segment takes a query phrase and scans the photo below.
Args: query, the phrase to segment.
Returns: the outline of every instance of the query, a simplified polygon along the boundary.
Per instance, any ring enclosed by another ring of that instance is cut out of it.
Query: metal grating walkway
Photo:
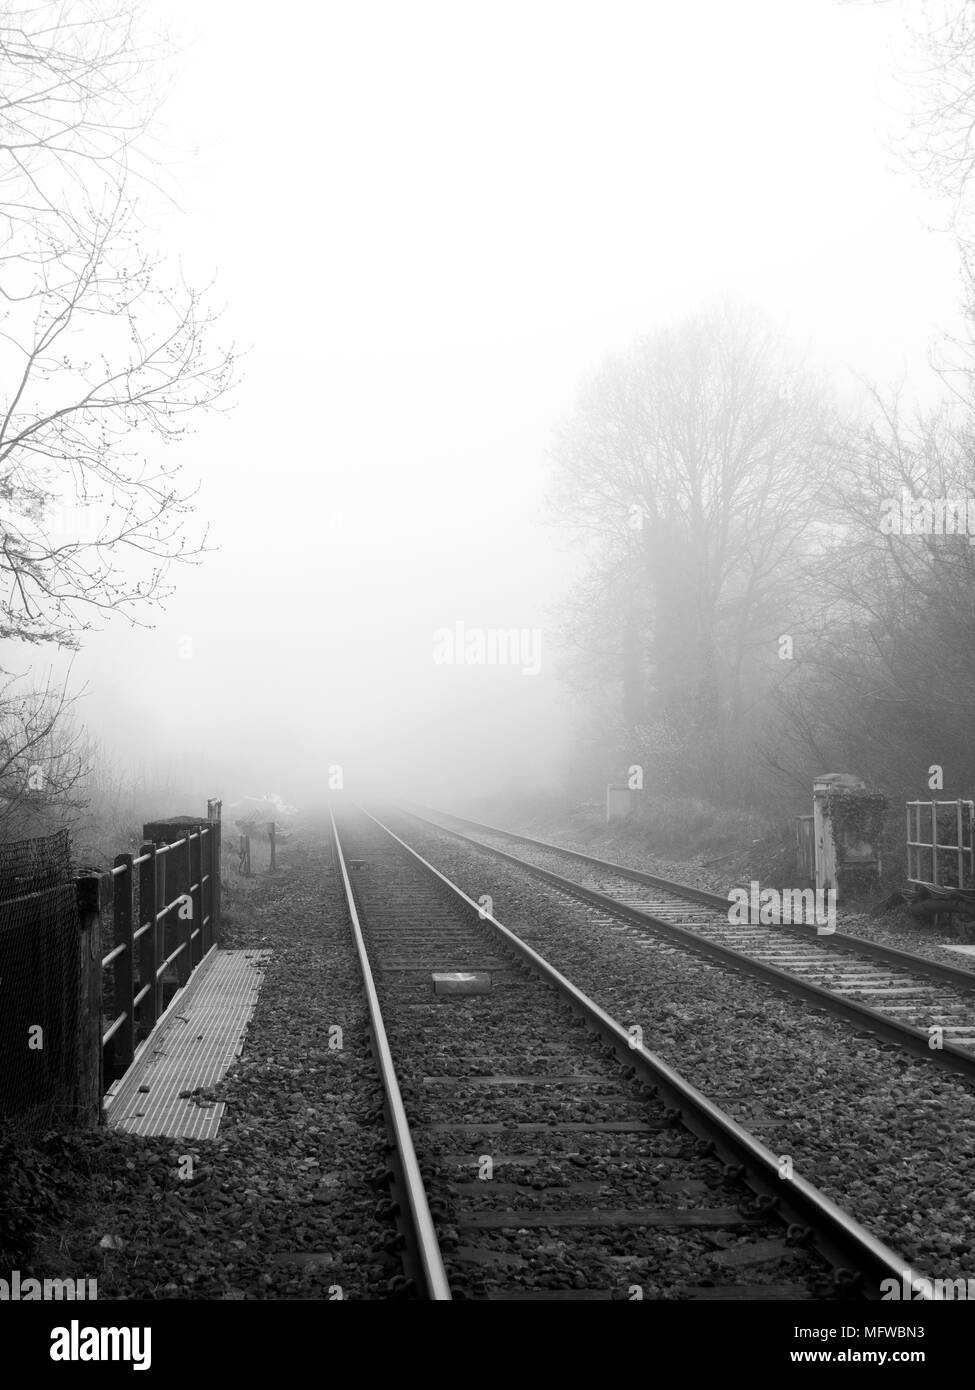
[[[253,1012],[270,951],[230,951],[214,949],[193,973],[187,985],[175,997],[139,1051],[132,1066],[105,1100],[107,1126],[135,1134],[204,1139],[215,1138],[226,1105],[181,1094],[212,1086],[224,1076],[242,1049],[242,1033]]]

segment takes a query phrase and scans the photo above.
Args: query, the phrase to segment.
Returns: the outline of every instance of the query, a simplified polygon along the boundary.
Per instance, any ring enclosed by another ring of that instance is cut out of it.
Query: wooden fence
[[[220,802],[210,802],[207,821],[188,818],[150,823],[142,828],[145,839],[138,856],[119,854],[111,872],[81,876],[77,881],[80,924],[79,1018],[82,1022],[80,1045],[80,1119],[98,1123],[104,1090],[132,1065],[138,1046],[160,1018],[172,994],[187,983],[193,971],[218,944],[221,899],[220,888],[221,840]],[[107,952],[102,941],[110,921],[112,942]]]
[[[816,876],[815,855],[815,833],[814,816],[810,814],[795,816],[794,827],[795,841],[796,871],[798,878],[813,884]]]
[[[253,822],[249,833],[245,832],[240,833],[238,845],[238,871],[244,878],[252,877],[252,837],[257,834],[258,829],[262,828],[269,845],[269,855],[268,872],[272,873],[276,872],[276,855],[277,833],[276,823],[272,821],[263,823]]]
[[[209,802],[207,819],[187,817],[145,825],[139,855],[120,854],[109,872],[85,872],[72,880],[67,837],[0,847],[0,858],[7,866],[0,893],[0,963],[5,1009],[0,1018],[0,1123],[33,1134],[64,1120],[90,1125],[100,1123],[105,1087],[123,1074],[176,992],[217,945],[221,915],[221,802]]]

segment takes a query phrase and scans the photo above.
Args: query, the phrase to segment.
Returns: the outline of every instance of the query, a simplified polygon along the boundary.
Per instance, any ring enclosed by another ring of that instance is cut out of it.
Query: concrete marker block
[[[489,972],[474,972],[457,971],[453,972],[433,972],[434,994],[441,995],[464,995],[489,993],[491,989],[491,976]]]

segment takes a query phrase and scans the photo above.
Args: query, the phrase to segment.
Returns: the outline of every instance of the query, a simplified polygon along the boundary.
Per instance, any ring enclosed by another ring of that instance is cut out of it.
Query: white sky
[[[74,672],[89,681],[87,719],[129,757],[138,730],[151,730],[163,757],[193,729],[224,757],[257,751],[245,775],[300,796],[325,762],[424,773],[432,794],[462,767],[476,784],[537,765],[557,776],[559,707],[552,660],[535,679],[513,670],[433,667],[432,630],[462,620],[470,626],[542,627],[544,638],[572,561],[541,522],[550,434],[605,353],[715,294],[735,293],[773,312],[816,354],[882,379],[923,370],[928,343],[955,323],[959,286],[951,240],[928,228],[939,212],[885,146],[892,52],[900,42],[899,7],[843,6],[832,0],[701,0],[349,3],[281,1],[272,12],[247,0],[160,0],[158,12],[189,41],[166,113],[173,145],[198,150],[180,171],[182,213],[167,218],[164,235],[197,280],[216,274],[228,335],[252,346],[234,413],[206,423],[180,454],[220,550],[198,568],[174,571],[179,590],[150,633],[117,624],[90,641]],[[192,660],[178,660],[179,635],[194,636]]]

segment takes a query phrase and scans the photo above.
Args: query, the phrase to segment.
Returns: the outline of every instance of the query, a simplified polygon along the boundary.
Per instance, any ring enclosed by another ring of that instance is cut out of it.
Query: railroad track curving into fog
[[[396,1224],[407,1270],[402,1289],[429,1299],[878,1298],[881,1280],[902,1278],[905,1262],[820,1191],[795,1173],[783,1176],[780,1159],[634,1037],[530,947],[376,818],[351,807],[331,823],[335,868],[341,878],[366,989],[373,1049],[383,1082],[390,1147],[389,1169],[376,1176],[381,1211]]]
[[[842,933],[817,935],[814,927],[796,925],[731,924],[728,898],[503,829],[440,812],[423,814],[411,809],[407,813],[424,824],[505,862],[603,914],[607,929],[624,927],[650,942],[663,940],[759,978],[939,1067],[975,1081],[975,973]],[[518,843],[521,856],[502,847]],[[475,836],[455,828],[458,824],[477,831]]]

